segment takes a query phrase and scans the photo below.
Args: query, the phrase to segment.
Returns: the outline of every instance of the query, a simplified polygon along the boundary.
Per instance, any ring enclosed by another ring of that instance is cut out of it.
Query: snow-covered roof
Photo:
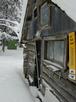
[[[52,0],[52,2],[53,2],[59,6],[62,10],[66,12],[66,14],[76,22],[76,0]]]

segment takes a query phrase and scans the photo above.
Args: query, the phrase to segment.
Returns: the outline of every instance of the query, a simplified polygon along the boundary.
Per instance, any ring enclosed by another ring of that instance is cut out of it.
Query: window
[[[54,59],[59,62],[63,63],[64,59],[64,49],[65,49],[64,45],[64,41],[55,41],[54,44]]]
[[[45,41],[45,50],[44,55],[45,53],[45,59],[46,59],[50,60],[54,62],[58,62],[62,64],[64,63],[64,59],[65,49],[65,41],[63,40],[59,41]]]
[[[38,17],[37,16],[37,7],[34,11],[34,18]]]
[[[49,59],[53,59],[53,42],[49,41],[51,42],[47,42],[47,58]]]
[[[50,10],[47,4],[48,3],[46,3],[42,5],[41,8],[41,24],[42,26],[50,24],[49,23],[50,17],[49,16]]]
[[[36,0],[33,0],[33,3],[36,3]]]

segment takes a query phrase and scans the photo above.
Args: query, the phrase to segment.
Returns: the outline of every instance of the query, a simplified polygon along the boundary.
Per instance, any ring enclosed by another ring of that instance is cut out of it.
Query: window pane
[[[34,12],[34,18],[37,17],[37,9],[35,9]]]
[[[49,41],[47,44],[47,59],[53,59],[53,41]]]
[[[64,59],[64,48],[65,50],[64,45],[64,41],[55,41],[54,44],[54,59],[59,62],[63,63]]]
[[[43,25],[47,25],[49,22],[49,8],[47,4],[44,4],[41,8],[41,23],[42,27]]]
[[[56,63],[58,62],[59,63],[64,64],[65,48],[65,41],[47,41],[47,43],[45,43],[45,54],[44,52],[45,55],[45,59],[51,60]]]

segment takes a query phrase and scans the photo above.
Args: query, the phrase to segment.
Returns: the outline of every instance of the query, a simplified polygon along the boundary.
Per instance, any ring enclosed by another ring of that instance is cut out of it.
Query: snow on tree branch
[[[23,0],[0,0],[0,19],[4,18],[5,19],[11,19],[9,20],[20,22],[21,18],[21,14],[22,10]]]

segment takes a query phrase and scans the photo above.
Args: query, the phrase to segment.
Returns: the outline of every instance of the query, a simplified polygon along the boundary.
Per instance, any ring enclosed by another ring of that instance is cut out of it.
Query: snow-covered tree
[[[0,19],[4,19],[2,18],[7,19],[14,21],[16,21],[20,22],[21,18],[21,14],[22,10],[23,0],[0,0]]]
[[[0,28],[3,32],[7,32],[9,35],[11,31],[12,33],[10,34],[13,34],[14,31],[20,40],[21,36],[21,33],[24,19],[25,13],[27,2],[29,0],[0,0]],[[9,26],[9,24],[12,28],[10,30]],[[16,25],[17,26],[12,26],[12,25]],[[6,25],[3,25],[4,24]]]

